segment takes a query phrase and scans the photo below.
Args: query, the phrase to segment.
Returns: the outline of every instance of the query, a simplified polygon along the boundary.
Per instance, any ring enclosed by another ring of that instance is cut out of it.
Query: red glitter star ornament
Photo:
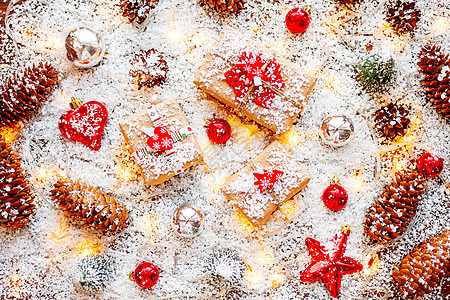
[[[363,267],[362,264],[351,258],[343,256],[346,250],[347,238],[350,233],[350,228],[347,226],[343,226],[341,236],[336,235],[326,246],[311,238],[306,238],[305,243],[314,261],[304,270],[300,276],[300,280],[304,282],[315,281],[321,279],[323,280],[332,297],[337,298],[340,292],[341,281],[342,275],[349,274],[361,271]]]
[[[267,189],[272,189],[277,181],[279,181],[284,173],[283,171],[276,170],[266,171],[268,170],[263,170],[264,173],[262,174],[257,173],[253,173],[254,175],[258,180],[253,184],[258,185],[259,185],[261,195]]]
[[[276,90],[280,90],[284,88],[285,84],[281,76],[280,65],[274,60],[266,61],[262,56],[262,54],[249,53],[244,51],[238,59],[238,61],[230,70],[225,73],[226,82],[233,88],[237,102],[247,102],[247,100],[251,101],[265,108],[269,108],[272,104],[274,98],[277,93]]]

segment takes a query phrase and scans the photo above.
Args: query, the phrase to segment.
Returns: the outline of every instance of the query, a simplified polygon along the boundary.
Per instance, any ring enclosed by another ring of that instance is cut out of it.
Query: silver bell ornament
[[[321,136],[325,143],[332,146],[337,147],[342,146],[349,142],[354,133],[354,127],[353,123],[351,119],[343,115],[337,116],[331,116],[325,119],[322,124],[321,129]]]
[[[88,68],[96,65],[102,60],[104,53],[103,44],[100,35],[96,32],[88,28],[84,27],[79,27],[74,29],[67,35],[65,43],[66,55],[69,61],[78,67]]]
[[[203,215],[201,211],[197,208],[192,206],[184,205],[178,208],[174,213],[172,221],[172,225],[175,230],[180,236],[189,238],[197,236],[200,232],[203,226],[204,222]]]

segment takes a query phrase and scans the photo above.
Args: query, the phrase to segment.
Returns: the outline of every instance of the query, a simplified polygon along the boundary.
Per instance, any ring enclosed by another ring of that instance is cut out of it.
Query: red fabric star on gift
[[[350,233],[350,230],[348,226],[343,226],[341,236],[336,235],[329,243],[326,247],[315,240],[311,238],[306,238],[305,243],[314,261],[304,270],[300,276],[300,280],[304,282],[313,281],[322,279],[333,298],[339,297],[342,275],[349,274],[361,271],[363,267],[360,263],[353,259],[345,256],[344,255],[346,248],[347,238]]]
[[[275,91],[265,84],[267,84],[280,90],[284,88],[285,84],[281,76],[280,70],[280,66],[275,60],[271,60],[268,64],[262,57],[262,54],[257,54],[249,53],[244,51],[238,59],[238,62],[230,70],[225,73],[225,77],[228,84],[233,88],[237,101],[242,102],[246,102],[247,99],[263,107],[268,108],[271,106],[276,94]]]
[[[259,185],[261,195],[267,189],[272,189],[277,181],[279,181],[284,173],[283,171],[275,170],[270,171],[264,170],[262,171],[265,173],[261,174],[257,173],[253,173],[254,175],[258,180],[253,184],[258,185]]]

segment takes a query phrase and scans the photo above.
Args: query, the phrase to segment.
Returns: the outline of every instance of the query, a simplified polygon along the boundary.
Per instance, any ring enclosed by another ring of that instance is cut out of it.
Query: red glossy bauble
[[[142,262],[144,263],[139,264],[135,270],[133,276],[135,278],[133,278],[137,285],[141,287],[142,288],[150,288],[154,286],[157,282],[159,278],[159,271],[157,267],[151,263],[147,262]]]
[[[327,207],[332,210],[339,210],[345,207],[348,201],[348,195],[346,190],[341,186],[337,184],[331,184],[330,186],[326,188],[322,196],[322,199],[326,207]]]
[[[58,124],[61,134],[66,137],[82,143],[93,150],[98,151],[101,146],[101,141],[102,135],[108,116],[106,108],[104,105],[96,101],[90,101],[79,106],[74,109],[68,111],[64,114],[61,117]]]
[[[438,176],[442,171],[444,166],[444,163],[442,159],[436,155],[429,153],[424,153],[417,161],[417,168],[419,172],[419,173],[426,177],[431,178]]]
[[[228,141],[231,135],[231,127],[227,121],[223,119],[215,119],[210,121],[207,127],[207,134],[209,139],[213,142],[219,144],[224,143]]]
[[[288,12],[285,19],[286,25],[288,29],[291,33],[301,33],[305,31],[308,27],[310,23],[310,17],[309,13],[305,9],[295,8]]]

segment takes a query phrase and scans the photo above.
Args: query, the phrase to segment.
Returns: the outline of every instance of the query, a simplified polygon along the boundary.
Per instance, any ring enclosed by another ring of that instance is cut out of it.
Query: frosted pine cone
[[[423,296],[427,293],[431,293],[432,289],[440,285],[442,280],[450,275],[450,231],[448,230],[439,235],[431,238],[425,241],[412,250],[412,252],[402,259],[402,260],[394,269],[392,273],[394,282],[402,296],[406,298],[415,298]]]
[[[424,76],[424,79],[420,82],[424,88],[427,99],[431,104],[443,118],[450,118],[450,61],[449,54],[444,54],[440,47],[433,45],[428,45],[424,47],[419,55],[420,62],[418,64],[420,71]]]
[[[139,86],[139,90],[143,85],[147,85],[148,87],[152,87],[159,84],[167,79],[168,66],[162,55],[155,49],[151,49],[149,50],[142,50],[136,54],[134,58],[131,62],[132,66],[130,73],[135,79]]]
[[[401,0],[397,0],[389,3],[387,5],[386,21],[391,24],[392,29],[399,34],[405,34],[413,31],[417,27],[417,23],[419,22],[421,14],[420,11],[415,8],[415,1],[405,2]]]
[[[21,162],[18,157],[17,153],[12,151],[11,145],[9,145],[5,142],[4,138],[0,136],[0,225],[16,229],[24,226],[28,223],[30,216],[34,214],[34,195],[31,191],[31,189],[23,171],[20,167]]]
[[[126,208],[119,203],[113,198],[105,194],[99,190],[91,186],[85,184],[78,181],[72,182],[68,179],[59,179],[51,193],[53,200],[63,208],[65,212],[76,219],[93,228],[105,233],[114,233],[122,231],[128,224],[128,212]]]
[[[244,8],[244,6],[247,2],[247,0],[201,0],[202,4],[206,5],[216,10],[217,11],[222,12],[235,13]]]
[[[39,65],[27,68],[14,74],[11,78],[7,79],[5,84],[0,88],[0,126],[12,126],[18,122],[28,118],[37,111],[48,98],[51,91],[55,88],[55,84],[58,80],[57,76],[58,74],[52,65],[40,63]]]
[[[406,169],[396,173],[393,181],[385,187],[384,191],[378,197],[377,201],[371,206],[366,214],[365,233],[378,242],[385,243],[392,241],[406,231],[409,224],[416,213],[424,191],[424,184],[425,179],[417,172],[415,164],[411,163]]]
[[[139,25],[144,24],[151,12],[156,6],[160,0],[121,0],[120,6],[123,12],[123,17],[128,18],[131,23],[135,23]]]
[[[382,107],[375,112],[375,128],[384,138],[388,139],[393,140],[398,137],[402,137],[406,134],[410,121],[408,117],[409,112],[407,108],[401,104],[391,103],[387,105]]]

